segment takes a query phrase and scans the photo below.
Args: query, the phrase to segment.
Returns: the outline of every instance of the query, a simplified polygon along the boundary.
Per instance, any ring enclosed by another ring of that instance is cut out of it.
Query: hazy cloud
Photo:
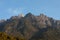
[[[6,11],[8,11],[8,13],[14,14],[18,14],[23,12],[24,8],[10,8]]]

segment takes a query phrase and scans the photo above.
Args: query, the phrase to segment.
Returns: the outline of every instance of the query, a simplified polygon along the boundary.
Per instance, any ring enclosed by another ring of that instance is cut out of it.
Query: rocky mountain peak
[[[2,19],[1,21],[0,19],[0,23],[4,22],[5,21],[7,20]]]
[[[22,14],[18,14],[18,16],[13,16],[9,19],[19,19],[25,16]]]
[[[42,13],[41,12],[40,17],[48,17]]]
[[[33,16],[33,14],[29,12],[28,15],[27,13],[25,17],[29,17]]]
[[[31,13],[26,14],[26,16],[23,17],[23,15],[22,14],[17,16],[12,16],[11,19],[8,19],[9,20],[3,23],[0,23],[0,31],[6,32],[7,34],[12,34],[12,35],[17,36],[17,35],[21,35],[26,38],[27,40],[30,40],[31,39],[31,40],[35,40],[36,39],[37,40],[41,39],[41,40],[47,40],[47,39],[50,40],[51,39],[51,40],[58,40],[59,39],[60,40],[60,20],[55,20],[56,19],[51,18],[43,14],[40,14],[39,16],[36,16]],[[56,39],[54,39],[55,37]],[[2,21],[3,22],[3,20]],[[20,19],[21,18],[21,19]],[[13,19],[13,20],[12,19]],[[17,33],[18,33],[18,34]],[[17,34],[17,35],[16,34]],[[53,37],[52,36],[53,36]],[[45,38],[45,39],[44,39]]]
[[[24,13],[23,15],[22,13],[18,15],[19,18],[24,17]]]

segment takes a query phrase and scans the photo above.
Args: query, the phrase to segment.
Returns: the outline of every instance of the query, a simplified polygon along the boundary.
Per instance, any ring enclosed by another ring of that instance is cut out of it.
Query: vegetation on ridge
[[[24,37],[17,37],[10,35],[5,34],[7,33],[2,32],[0,32],[0,40],[25,40]]]

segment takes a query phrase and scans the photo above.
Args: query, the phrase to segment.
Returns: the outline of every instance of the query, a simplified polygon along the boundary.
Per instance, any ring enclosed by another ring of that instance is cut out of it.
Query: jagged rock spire
[[[42,12],[40,15],[40,17],[46,17],[46,14],[45,16]]]
[[[32,16],[32,13],[28,12],[30,13],[26,14],[26,18],[28,16]]]

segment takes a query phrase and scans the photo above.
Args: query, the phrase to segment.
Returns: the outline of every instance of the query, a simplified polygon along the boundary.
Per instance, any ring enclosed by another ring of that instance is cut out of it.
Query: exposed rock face
[[[42,14],[38,16],[34,16],[33,14],[29,13],[27,14],[25,15],[27,16],[22,17],[18,16],[14,16],[7,20],[7,21],[0,23],[0,27],[1,29],[0,30],[7,33],[9,35],[10,34],[14,36],[21,35],[25,37],[26,39],[27,40],[59,40],[60,38],[60,20],[55,20],[52,18],[45,16],[47,15]],[[20,18],[19,19],[19,17],[20,17]],[[2,24],[2,25],[1,26],[1,24]]]
[[[24,17],[24,15],[23,14],[19,14],[18,17],[19,18]]]
[[[5,22],[4,18],[3,20],[0,20],[0,23]]]

